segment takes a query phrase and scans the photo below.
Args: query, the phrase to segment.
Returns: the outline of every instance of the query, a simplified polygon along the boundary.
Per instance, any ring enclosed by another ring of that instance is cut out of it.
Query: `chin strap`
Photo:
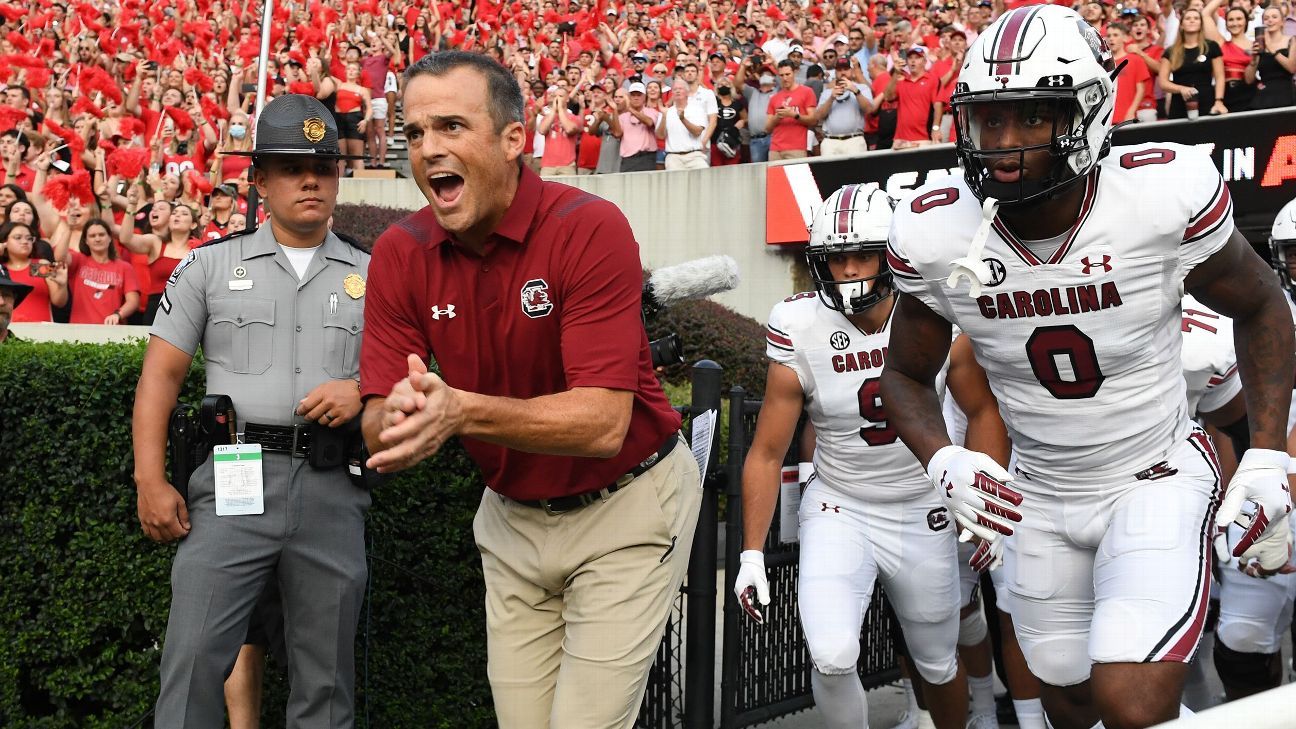
[[[972,239],[966,256],[951,261],[953,269],[946,281],[947,287],[953,289],[958,287],[959,279],[966,277],[969,282],[969,296],[973,298],[979,297],[982,285],[990,283],[992,276],[990,268],[982,259],[982,252],[992,224],[996,216],[999,204],[997,198],[987,197],[984,201],[982,207],[983,218]]]

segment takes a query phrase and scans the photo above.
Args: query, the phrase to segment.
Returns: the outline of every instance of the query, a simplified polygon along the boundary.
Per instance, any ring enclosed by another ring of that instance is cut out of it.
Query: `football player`
[[[883,392],[896,426],[965,530],[987,541],[1011,533],[1006,583],[1019,641],[1032,672],[1044,683],[1042,698],[1051,723],[1059,729],[1146,727],[1178,716],[1186,668],[1200,638],[1209,592],[1209,549],[1215,525],[1238,519],[1244,500],[1255,505],[1233,552],[1275,573],[1290,556],[1285,421],[1293,375],[1291,318],[1267,266],[1235,229],[1228,190],[1208,156],[1192,147],[1166,143],[1110,148],[1115,75],[1104,41],[1074,11],[1056,5],[1031,5],[1005,13],[974,41],[952,98],[962,179],[942,178],[920,187],[897,207],[887,255],[899,295]],[[1225,496],[1210,440],[1189,418],[1180,361],[1181,294],[1184,288],[1233,322],[1252,438]],[[1024,497],[1017,511],[1003,507],[1004,486],[988,456],[949,443],[934,385],[946,356],[951,322],[968,335],[1000,405],[1017,458],[1012,487]]]
[[[869,606],[875,580],[881,580],[902,626],[912,662],[922,679],[932,714],[920,718],[919,726],[963,729],[967,708],[966,684],[958,676],[956,651],[959,628],[956,540],[951,515],[929,485],[920,464],[894,431],[878,389],[891,341],[894,293],[885,251],[893,204],[884,191],[851,184],[831,194],[814,215],[806,256],[817,291],[794,295],[772,309],[767,332],[768,379],[754,439],[743,469],[744,549],[733,589],[755,620],[770,600],[762,550],[778,497],[780,468],[804,406],[815,431],[814,472],[800,504],[799,612],[813,664],[812,691],[828,728],[856,729],[867,724],[867,702],[856,669],[863,616]],[[967,413],[979,447],[1006,460],[1008,447],[996,405],[967,342],[960,342],[939,374]]]

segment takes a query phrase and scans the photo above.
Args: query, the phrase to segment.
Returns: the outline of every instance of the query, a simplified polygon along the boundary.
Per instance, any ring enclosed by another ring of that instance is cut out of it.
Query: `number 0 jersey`
[[[775,305],[770,314],[766,341],[768,358],[793,370],[801,383],[807,411],[815,430],[816,447],[813,459],[817,479],[843,492],[859,495],[865,490],[870,501],[897,501],[931,493],[932,487],[923,468],[889,423],[880,396],[880,377],[885,364],[890,336],[890,318],[878,333],[865,334],[843,314],[824,305],[815,292],[799,293]],[[938,390],[943,391],[948,362],[937,379]]]
[[[1181,299],[1185,275],[1224,245],[1234,230],[1229,192],[1207,154],[1177,143],[1116,147],[1083,182],[1084,196],[1078,220],[1067,234],[1034,248],[1013,235],[999,218],[994,221],[981,256],[993,275],[975,299],[965,278],[953,290],[946,285],[953,260],[967,255],[969,244],[982,219],[981,204],[961,177],[942,178],[922,187],[896,207],[887,255],[897,286],[970,335],[978,360],[986,371],[1023,471],[1060,485],[1088,486],[1100,480],[1123,480],[1163,459],[1190,430],[1181,360]]]

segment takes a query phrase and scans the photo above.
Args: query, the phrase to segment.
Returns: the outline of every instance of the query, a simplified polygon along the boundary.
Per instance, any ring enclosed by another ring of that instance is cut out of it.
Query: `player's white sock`
[[[936,729],[936,726],[932,717],[929,711],[923,709],[919,709],[917,714],[918,720],[917,725],[918,729]]]
[[[1196,714],[1192,710],[1185,705],[1181,704],[1180,709],[1179,717],[1181,718],[1193,716]]]
[[[977,715],[995,714],[994,685],[993,673],[982,677],[972,676],[967,677],[971,695],[971,715]]]
[[[1046,729],[1045,716],[1040,699],[1018,700],[1014,699],[1013,704],[1020,729]]]
[[[830,729],[868,729],[868,715],[866,694],[858,676],[855,672],[839,674],[824,674],[816,670],[812,670],[811,679],[812,691],[816,706],[824,720],[824,725]]]
[[[900,684],[905,693],[907,705],[906,710],[911,716],[916,716],[919,710],[911,679],[901,678]]]

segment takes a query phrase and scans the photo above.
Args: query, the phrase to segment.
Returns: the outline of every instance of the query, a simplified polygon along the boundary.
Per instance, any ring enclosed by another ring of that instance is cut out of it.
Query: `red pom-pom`
[[[673,6],[669,3],[652,6],[648,8],[648,13],[652,18],[656,18],[668,12]]]
[[[26,53],[31,50],[31,43],[27,38],[17,31],[12,31],[7,34],[6,38],[16,51]]]
[[[314,85],[308,81],[295,81],[289,83],[287,89],[288,93],[293,94],[299,94],[313,96],[316,91]]]
[[[97,106],[90,100],[89,96],[83,94],[79,96],[72,106],[70,111],[74,116],[84,113],[88,113],[98,119],[103,119],[105,115],[104,111]]]
[[[199,97],[199,103],[205,117],[210,120],[223,119],[228,120],[231,116],[228,108],[216,102],[209,97],[204,95]]]
[[[186,83],[197,88],[200,92],[205,93],[212,91],[214,87],[214,79],[201,71],[197,66],[190,66],[184,72],[183,76]]]
[[[70,184],[71,175],[50,175],[40,192],[56,210],[65,210],[70,196]]]
[[[47,68],[33,68],[26,71],[25,80],[28,87],[33,89],[44,88],[48,85],[51,77],[51,71]]]
[[[194,121],[186,110],[175,107],[164,107],[164,113],[173,120],[177,135],[181,136],[190,132],[195,128]]]
[[[766,15],[771,18],[777,20],[786,20],[787,16],[775,5],[771,5],[766,11]]]
[[[21,122],[28,118],[27,112],[21,109],[17,109],[6,105],[0,105],[0,132],[4,132],[15,128]]]
[[[194,169],[190,169],[186,171],[186,177],[196,191],[206,194],[210,194],[214,188],[209,179]]]
[[[78,78],[78,83],[83,93],[99,92],[117,104],[121,104],[125,101],[120,86],[105,70],[96,66],[77,66]]]
[[[106,157],[106,165],[109,176],[116,176],[126,179],[134,179],[142,173],[150,155],[150,150],[142,147],[121,147]]]
[[[141,119],[131,116],[123,116],[119,122],[118,127],[118,135],[126,139],[130,139],[143,138],[145,131],[145,124]]]
[[[0,13],[10,24],[18,21],[26,16],[28,12],[27,8],[18,7],[9,5],[0,5]]]

